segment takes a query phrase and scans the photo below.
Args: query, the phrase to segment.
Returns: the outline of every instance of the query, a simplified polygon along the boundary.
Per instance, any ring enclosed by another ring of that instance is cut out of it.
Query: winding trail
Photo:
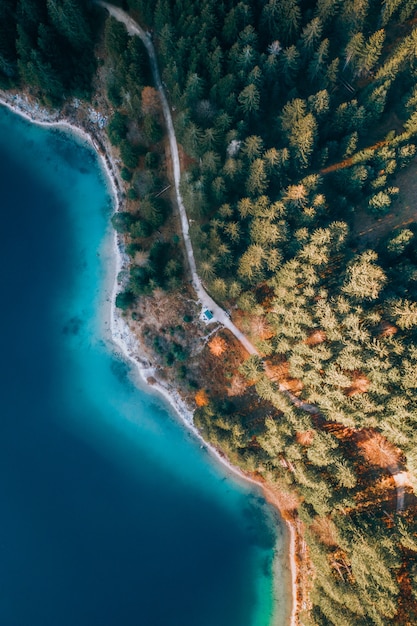
[[[181,177],[179,152],[171,113],[159,72],[155,50],[150,36],[125,11],[106,2],[97,0],[97,4],[103,7],[116,19],[124,24],[130,35],[138,35],[146,47],[149,56],[153,78],[161,99],[162,109],[168,133],[173,170],[176,198],[180,216],[182,233],[194,289],[202,306],[208,309],[212,312],[214,320],[219,322],[230,331],[250,354],[260,355],[258,351],[245,335],[238,329],[225,312],[209,295],[204,288],[198,275],[189,231],[189,223],[180,190],[180,181]]]
[[[96,0],[96,3],[104,8],[117,20],[124,24],[129,34],[139,36],[146,48],[149,57],[153,79],[160,96],[163,114],[168,132],[173,169],[173,174],[176,197],[181,223],[181,228],[194,289],[202,306],[210,310],[213,314],[213,320],[219,322],[230,331],[247,351],[251,355],[261,356],[258,350],[240,330],[236,327],[227,314],[209,295],[204,288],[197,271],[189,230],[189,223],[180,189],[181,172],[178,147],[171,112],[160,75],[154,46],[150,34],[145,32],[137,22],[122,9],[102,0]],[[394,472],[390,471],[395,483],[397,494],[397,512],[404,511],[404,498],[405,488],[409,483],[407,472],[402,470],[398,467]],[[278,388],[290,401],[293,405],[311,414],[319,413],[318,407],[303,401],[279,383]]]
[[[261,356],[258,350],[231,320],[227,314],[209,295],[204,288],[197,271],[189,230],[189,223],[180,190],[180,183],[181,175],[179,154],[177,142],[170,109],[163,85],[160,77],[155,50],[150,35],[143,30],[125,11],[102,0],[96,0],[97,4],[103,7],[116,19],[124,24],[130,35],[139,35],[146,48],[149,56],[153,78],[161,100],[163,113],[168,133],[173,167],[173,173],[177,203],[181,222],[181,228],[192,279],[192,283],[201,304],[212,312],[214,320],[219,322],[234,335],[247,351],[251,355]],[[294,405],[308,412],[313,414],[318,412],[318,408],[301,400],[279,383],[279,391],[286,395]]]

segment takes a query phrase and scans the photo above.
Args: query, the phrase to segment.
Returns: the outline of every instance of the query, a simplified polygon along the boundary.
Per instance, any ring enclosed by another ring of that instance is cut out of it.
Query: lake
[[[109,291],[113,268],[110,222],[113,207],[105,176],[94,152],[67,133],[33,125],[0,106],[0,205],[2,222],[0,230],[0,283],[3,303],[0,312],[0,389],[2,405],[0,427],[0,625],[10,626],[270,626],[274,594],[272,568],[276,540],[282,538],[282,528],[275,523],[269,507],[252,487],[237,482],[223,467],[217,465],[160,399],[135,384],[131,369],[106,339]]]

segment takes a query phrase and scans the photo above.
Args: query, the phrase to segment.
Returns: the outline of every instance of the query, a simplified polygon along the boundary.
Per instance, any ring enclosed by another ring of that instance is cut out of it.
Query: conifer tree
[[[310,52],[315,47],[319,40],[320,40],[323,28],[321,21],[319,17],[315,17],[305,26],[302,32],[301,37],[302,46],[306,52]]]
[[[258,88],[253,84],[249,84],[242,90],[238,96],[238,101],[240,105],[242,111],[244,115],[248,116],[254,114],[258,112],[260,107],[260,94]]]

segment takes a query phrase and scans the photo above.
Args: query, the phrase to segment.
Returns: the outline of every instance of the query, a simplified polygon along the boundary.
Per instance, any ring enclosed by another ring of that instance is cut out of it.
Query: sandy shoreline
[[[285,607],[285,624],[296,626],[298,622],[297,562],[296,558],[297,526],[283,514],[273,490],[266,484],[247,475],[231,464],[214,448],[205,441],[193,423],[193,412],[188,408],[178,392],[170,385],[158,378],[157,370],[141,356],[139,342],[132,334],[127,324],[117,310],[115,302],[119,287],[117,278],[120,272],[127,268],[128,258],[123,252],[117,233],[114,231],[113,240],[114,269],[110,299],[110,324],[111,340],[123,356],[134,365],[147,391],[154,392],[163,397],[174,410],[178,417],[218,462],[228,470],[235,478],[245,483],[250,483],[261,489],[267,502],[278,511],[280,522],[284,530],[284,559],[277,553],[274,566],[274,588],[282,587],[282,576],[291,590],[291,597]],[[97,152],[100,158],[113,199],[115,210],[121,210],[123,203],[122,189],[118,173],[118,166],[113,162],[110,154],[106,147],[106,140],[100,145],[95,137],[74,121],[61,116],[58,112],[50,112],[28,101],[25,96],[0,91],[0,104],[31,122],[43,126],[64,129],[80,138]],[[285,626],[280,620],[282,615],[275,615],[272,626]],[[276,572],[279,572],[280,580],[277,580]],[[148,384],[150,378],[155,382]]]

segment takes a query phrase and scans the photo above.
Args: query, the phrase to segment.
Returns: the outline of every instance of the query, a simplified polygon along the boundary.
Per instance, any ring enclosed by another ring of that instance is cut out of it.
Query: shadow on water
[[[120,358],[113,358],[111,368],[112,372],[119,382],[126,384],[130,384],[129,375],[131,371],[131,367],[123,360]]]
[[[62,332],[66,335],[70,335],[77,336],[83,328],[84,323],[82,319],[78,316],[74,316],[66,322],[63,328]]]

